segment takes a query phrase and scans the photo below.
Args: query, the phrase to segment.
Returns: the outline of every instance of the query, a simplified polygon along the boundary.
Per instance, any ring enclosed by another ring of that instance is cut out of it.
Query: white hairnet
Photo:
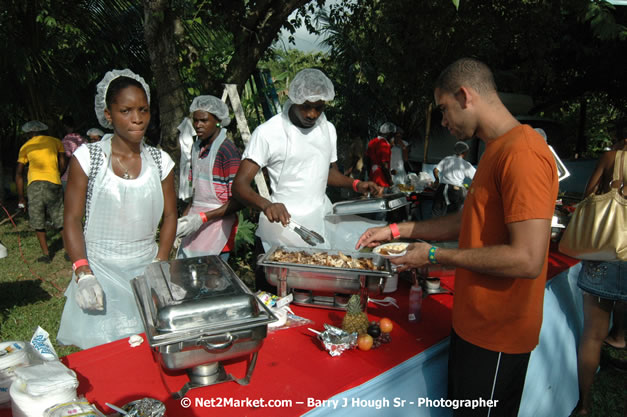
[[[386,122],[381,125],[379,129],[379,133],[384,135],[386,134],[395,133],[396,131],[396,127],[393,123],[389,122]]]
[[[459,155],[464,153],[468,151],[469,149],[469,145],[466,143],[462,141],[459,141],[455,143],[454,148],[456,154]]]
[[[149,87],[143,78],[128,69],[119,70],[115,70],[108,71],[103,78],[97,85],[97,93],[95,97],[95,112],[101,126],[107,128],[112,128],[112,125],[107,120],[104,114],[104,110],[106,109],[106,96],[109,85],[116,78],[124,76],[138,81],[142,86],[146,94],[148,103],[150,103],[150,91]]]
[[[44,131],[48,129],[48,126],[42,122],[41,122],[37,120],[33,120],[25,123],[22,127],[22,131],[27,133],[29,132],[33,132]]]
[[[308,68],[302,70],[296,74],[289,87],[288,96],[291,101],[296,104],[303,104],[305,101],[314,102],[321,100],[326,102],[333,100],[335,94],[333,85],[330,79],[320,70]]]
[[[217,97],[209,95],[204,95],[195,97],[192,102],[189,109],[190,113],[200,110],[210,113],[220,120],[221,127],[225,127],[228,126],[230,122],[229,111],[227,105]]]
[[[534,128],[544,139],[546,141],[548,140],[546,132],[541,128]]]
[[[101,130],[97,128],[90,128],[86,133],[87,136],[96,135],[101,137],[104,136],[104,132]]]

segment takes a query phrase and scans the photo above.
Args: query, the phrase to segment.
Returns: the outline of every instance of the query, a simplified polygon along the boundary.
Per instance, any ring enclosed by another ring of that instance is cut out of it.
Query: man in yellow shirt
[[[24,194],[23,174],[25,165],[28,165],[27,186],[28,208],[30,225],[36,232],[43,254],[37,261],[50,264],[51,258],[46,238],[45,224],[47,211],[51,219],[54,228],[60,231],[63,227],[63,192],[60,177],[60,173],[64,171],[66,166],[66,160],[62,143],[59,139],[41,134],[49,128],[43,123],[38,121],[28,121],[21,129],[31,137],[20,149],[16,173],[16,186],[19,199],[19,207],[26,210],[26,201]]]

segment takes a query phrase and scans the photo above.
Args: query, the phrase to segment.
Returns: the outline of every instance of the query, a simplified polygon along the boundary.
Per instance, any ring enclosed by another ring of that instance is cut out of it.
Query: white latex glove
[[[184,237],[198,230],[202,226],[203,222],[202,217],[198,214],[191,214],[186,216],[182,217],[177,220],[177,228],[176,237]]]
[[[93,310],[100,311],[104,310],[103,296],[104,294],[101,286],[93,274],[82,274],[78,281],[75,296],[76,301],[80,308],[84,310]]]

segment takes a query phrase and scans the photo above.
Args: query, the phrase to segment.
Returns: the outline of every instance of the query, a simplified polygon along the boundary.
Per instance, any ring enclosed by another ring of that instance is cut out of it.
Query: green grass
[[[26,216],[22,215],[15,218],[15,226],[9,221],[0,226],[0,240],[8,250],[8,256],[0,260],[0,341],[19,340],[29,341],[38,325],[48,332],[58,354],[62,357],[79,349],[73,347],[59,346],[55,341],[65,300],[63,293],[71,278],[71,263],[65,260],[62,241],[58,233],[48,232],[48,241],[51,252],[55,251],[53,261],[47,265],[36,261],[42,253],[34,232],[28,226]],[[7,219],[6,213],[2,210],[1,220]]]
[[[60,357],[78,351],[77,348],[57,345],[56,337],[65,300],[63,293],[71,278],[71,263],[64,259],[60,235],[53,233],[48,234],[50,246],[57,250],[51,264],[46,265],[35,261],[42,254],[35,235],[29,228],[26,217],[22,215],[15,219],[16,227],[8,221],[0,226],[0,241],[8,248],[9,256],[0,260],[0,341],[20,340],[29,341],[38,325],[50,333],[51,340]],[[618,370],[612,365],[612,361],[620,360],[627,361],[627,352],[604,349],[602,355],[601,369],[596,378],[593,387],[593,408],[591,417],[627,416],[627,372]],[[240,277],[252,288],[254,287],[254,273],[250,266],[253,256],[248,252],[231,256],[229,263]],[[0,213],[0,220],[7,219],[3,209]]]

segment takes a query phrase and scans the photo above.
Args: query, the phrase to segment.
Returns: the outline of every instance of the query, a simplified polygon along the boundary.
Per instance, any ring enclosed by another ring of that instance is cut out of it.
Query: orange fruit
[[[379,325],[382,333],[389,333],[392,331],[393,327],[393,323],[390,319],[386,318],[382,318],[380,321]]]
[[[358,348],[363,351],[366,351],[371,349],[374,341],[372,337],[373,336],[371,336],[367,334],[363,334],[358,336],[357,342]]]

